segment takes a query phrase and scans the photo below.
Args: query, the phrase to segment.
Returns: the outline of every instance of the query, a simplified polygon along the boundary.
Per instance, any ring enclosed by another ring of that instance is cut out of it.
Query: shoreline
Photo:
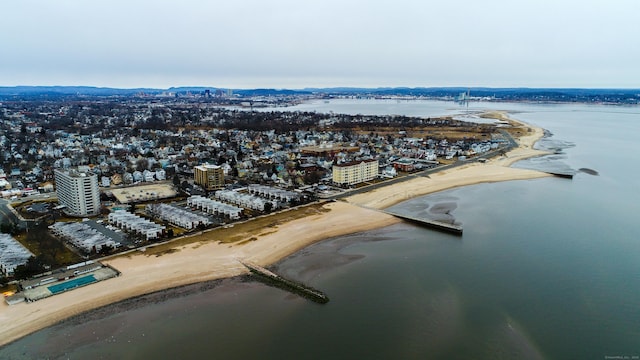
[[[121,276],[80,288],[31,303],[23,303],[11,306],[3,302],[0,306],[0,347],[27,335],[81,313],[131,298],[171,288],[212,280],[232,277],[249,272],[238,260],[248,261],[264,266],[268,266],[314,243],[327,239],[388,226],[402,221],[393,216],[377,211],[414,197],[458,187],[490,182],[531,179],[552,176],[542,172],[508,167],[513,163],[522,159],[544,155],[546,152],[533,149],[533,144],[543,136],[543,129],[509,119],[531,129],[530,133],[518,139],[518,147],[508,152],[506,156],[494,158],[484,164],[474,163],[435,173],[427,177],[418,177],[401,183],[346,197],[343,201],[325,204],[322,211],[312,215],[267,227],[258,234],[247,233],[242,240],[231,243],[222,243],[210,238],[216,235],[212,232],[193,236],[192,242],[183,245],[177,244],[168,251],[156,253],[137,252],[114,257],[102,262],[115,268],[121,272]]]

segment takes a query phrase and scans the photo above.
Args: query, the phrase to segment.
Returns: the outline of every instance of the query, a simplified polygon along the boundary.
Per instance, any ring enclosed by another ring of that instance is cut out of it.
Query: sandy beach
[[[248,272],[238,260],[244,260],[263,265],[269,265],[313,243],[329,238],[387,226],[401,221],[392,216],[376,211],[414,197],[456,187],[488,182],[538,178],[551,175],[536,171],[508,167],[515,161],[545,154],[533,148],[533,144],[543,136],[543,129],[528,126],[532,129],[519,139],[519,147],[503,156],[491,160],[484,164],[473,163],[433,174],[428,177],[419,177],[391,186],[383,187],[366,193],[351,196],[342,201],[324,204],[324,210],[308,216],[266,228],[260,234],[247,234],[245,239],[230,244],[211,239],[215,232],[206,233],[192,237],[193,241],[186,245],[178,245],[170,251],[155,253],[150,250],[146,252],[137,252],[103,261],[122,272],[121,276],[31,303],[25,303],[9,306],[3,300],[0,306],[0,346],[74,315],[128,298],[187,284],[239,275]]]

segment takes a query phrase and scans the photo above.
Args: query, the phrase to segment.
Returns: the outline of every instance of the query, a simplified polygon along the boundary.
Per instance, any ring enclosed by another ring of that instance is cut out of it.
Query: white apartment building
[[[72,216],[92,216],[100,214],[100,194],[98,184],[99,184],[97,175],[85,172],[81,172],[73,170],[55,170],[56,191],[58,196],[59,203],[66,206],[65,212]]]

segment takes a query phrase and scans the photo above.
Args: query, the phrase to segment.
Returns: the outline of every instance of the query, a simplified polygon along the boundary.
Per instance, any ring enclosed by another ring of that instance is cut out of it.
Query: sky
[[[422,87],[461,86],[465,87],[640,88],[640,0],[489,0],[479,1],[387,0],[172,0],[13,0],[0,3],[0,86],[31,85],[78,85],[127,88],[149,87],[165,89],[174,86],[206,86],[237,89],[257,88],[358,87]]]

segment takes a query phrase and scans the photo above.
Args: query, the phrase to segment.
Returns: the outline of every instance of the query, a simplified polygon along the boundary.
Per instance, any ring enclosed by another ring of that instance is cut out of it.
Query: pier
[[[299,295],[315,302],[323,304],[328,302],[329,298],[322,292],[305,285],[285,278],[265,268],[255,264],[240,261],[256,278],[268,285],[274,286]]]
[[[442,222],[414,217],[410,216],[387,211],[383,211],[386,213],[404,220],[412,222],[432,229],[441,231],[461,236],[463,232],[463,228],[461,226]]]
[[[572,172],[566,171],[568,172],[547,172],[547,173],[557,177],[572,179],[575,174],[576,173]]]

